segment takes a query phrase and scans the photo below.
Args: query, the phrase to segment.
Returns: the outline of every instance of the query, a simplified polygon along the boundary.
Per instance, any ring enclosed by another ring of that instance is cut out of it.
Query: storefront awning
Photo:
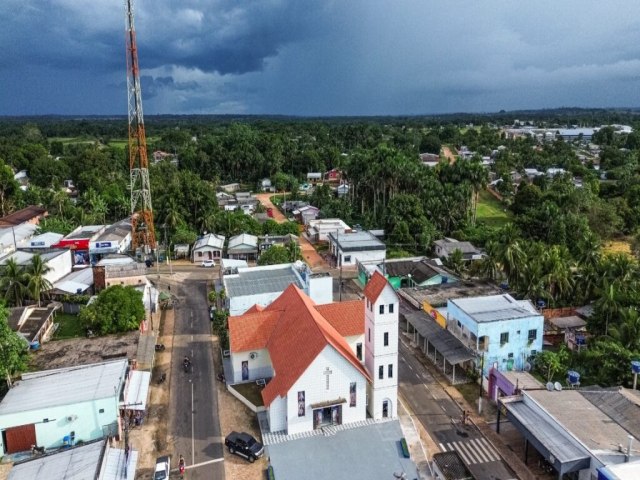
[[[151,375],[151,373],[145,371],[135,370],[130,373],[128,384],[125,395],[125,399],[122,407],[129,410],[145,410]]]

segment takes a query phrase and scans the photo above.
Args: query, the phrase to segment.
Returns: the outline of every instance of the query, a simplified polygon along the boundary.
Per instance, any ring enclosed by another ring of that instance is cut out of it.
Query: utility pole
[[[484,350],[482,353],[480,367],[480,384],[479,389],[478,410],[478,411],[479,416],[482,412],[482,408],[483,386],[483,380],[484,372],[483,374],[484,366]]]

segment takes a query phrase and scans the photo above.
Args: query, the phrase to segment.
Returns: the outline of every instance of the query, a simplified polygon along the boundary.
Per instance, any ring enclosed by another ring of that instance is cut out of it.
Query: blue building
[[[478,362],[483,362],[485,376],[492,366],[500,370],[523,370],[528,358],[542,349],[544,318],[528,300],[519,301],[507,294],[489,296],[453,299],[449,299],[447,305],[447,328],[478,354]]]

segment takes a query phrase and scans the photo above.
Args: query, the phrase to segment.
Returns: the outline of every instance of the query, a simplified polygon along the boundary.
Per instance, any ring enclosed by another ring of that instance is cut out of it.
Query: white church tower
[[[384,418],[397,418],[398,352],[399,300],[397,295],[387,280],[380,272],[376,271],[372,276],[364,289],[365,303],[365,366],[372,380],[372,384],[367,385],[367,409],[371,417],[377,420]]]

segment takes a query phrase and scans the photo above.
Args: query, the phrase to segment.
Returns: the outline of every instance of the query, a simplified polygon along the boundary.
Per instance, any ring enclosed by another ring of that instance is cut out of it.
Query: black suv
[[[263,445],[255,440],[254,437],[249,434],[244,432],[240,433],[233,431],[225,439],[225,444],[231,454],[236,454],[247,458],[249,462],[253,463],[256,459],[261,457],[264,453],[264,449]]]

